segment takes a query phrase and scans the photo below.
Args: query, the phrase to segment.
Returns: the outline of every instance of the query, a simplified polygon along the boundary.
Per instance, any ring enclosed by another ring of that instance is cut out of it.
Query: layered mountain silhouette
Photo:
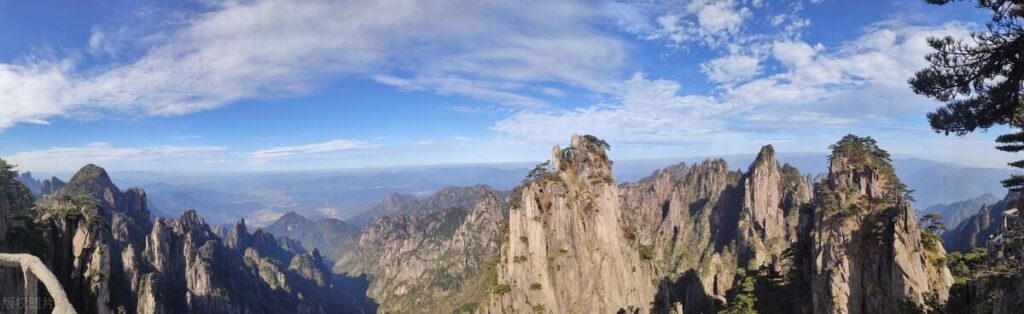
[[[32,177],[11,173],[3,178],[1,248],[6,252],[26,252],[39,256],[58,277],[76,310],[85,313],[370,313],[703,313],[756,311],[766,313],[883,313],[944,311],[953,299],[961,311],[1006,307],[1023,299],[1000,287],[955,285],[944,246],[960,252],[987,245],[988,239],[1002,232],[1003,211],[1017,205],[1015,194],[993,203],[991,195],[932,209],[963,221],[944,234],[945,244],[918,223],[919,214],[911,207],[911,191],[899,177],[888,154],[871,139],[849,135],[832,146],[825,174],[809,175],[780,160],[772,146],[765,146],[742,171],[721,159],[671,165],[634,182],[618,184],[607,152],[611,145],[591,135],[576,135],[567,147],[553,146],[549,160],[527,171],[522,182],[506,192],[483,185],[444,188],[426,197],[394,193],[377,204],[374,211],[347,221],[330,218],[313,220],[291,211],[262,229],[241,220],[229,226],[211,228],[195,210],[187,210],[175,219],[152,217],[146,192],[138,188],[121,191],[102,168],[89,164],[56,190],[45,195],[22,183]],[[0,272],[5,296],[21,296],[18,272]],[[963,296],[1000,293],[1000,299],[984,301]]]

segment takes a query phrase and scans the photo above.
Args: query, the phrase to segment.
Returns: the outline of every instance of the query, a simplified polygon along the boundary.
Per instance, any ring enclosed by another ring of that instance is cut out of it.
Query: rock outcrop
[[[314,222],[294,212],[289,212],[284,215],[264,229],[276,236],[297,240],[304,248],[317,248],[327,258],[333,261],[339,259],[344,254],[355,248],[360,232],[357,228],[341,220],[330,218],[322,219]]]
[[[983,248],[987,246],[989,240],[1001,231],[1004,213],[1004,211],[1012,208],[1018,204],[1018,193],[1010,192],[1001,200],[990,205],[982,205],[978,207],[976,213],[965,218],[953,228],[943,233],[942,237],[945,243],[945,247],[952,251],[964,252],[968,252],[974,248]]]
[[[498,192],[479,186],[468,188],[446,188],[414,206],[430,205],[416,209],[397,209],[403,214],[381,217],[364,229],[355,248],[342,256],[335,265],[335,271],[352,274],[368,274],[373,278],[367,294],[380,303],[382,312],[403,313],[436,312],[464,312],[476,309],[493,281],[494,265],[500,240],[498,231],[502,218],[502,205]]]
[[[178,219],[150,219],[145,192],[140,189],[119,190],[102,168],[88,165],[76,174],[62,189],[38,202],[37,216],[33,221],[40,226],[47,251],[42,254],[68,293],[69,299],[77,310],[84,313],[136,312],[141,313],[182,313],[186,312],[265,313],[292,312],[304,313],[351,312],[373,312],[374,304],[360,302],[357,294],[342,290],[351,285],[330,273],[318,251],[305,252],[300,244],[282,241],[260,230],[248,234],[242,221],[232,231],[230,245],[214,232],[194,210],[188,210]]]
[[[610,313],[621,311],[634,312],[648,307],[656,291],[650,280],[649,267],[642,261],[639,249],[628,237],[619,206],[619,190],[612,175],[611,163],[606,154],[607,144],[593,137],[576,135],[567,149],[554,146],[549,169],[540,168],[531,175],[530,181],[514,190],[510,201],[507,238],[501,249],[497,281],[487,304],[486,313],[556,312]]]
[[[772,146],[765,146],[746,173],[731,171],[724,160],[709,160],[690,166],[680,164],[663,169],[637,182],[622,185],[621,206],[629,237],[636,237],[644,258],[653,261],[655,267],[654,280],[659,282],[659,292],[654,303],[655,310],[669,311],[677,301],[689,312],[713,312],[724,304],[738,269],[771,266],[783,272],[782,253],[797,241],[800,208],[811,201],[811,193],[806,179],[792,166],[779,165]]]
[[[733,171],[722,159],[666,167],[637,182],[616,186],[605,142],[588,135],[573,136],[569,148],[553,147],[551,161],[539,165],[509,194],[481,186],[444,189],[425,199],[397,194],[385,199],[362,231],[339,219],[314,222],[291,212],[267,228],[249,231],[244,221],[215,232],[192,210],[178,218],[150,220],[145,192],[137,188],[122,193],[100,167],[87,166],[54,195],[40,201],[40,215],[29,222],[42,224],[47,259],[59,279],[67,284],[72,304],[86,312],[299,312],[303,313],[376,311],[375,305],[359,300],[363,293],[380,303],[381,312],[586,313],[712,313],[727,309],[745,309],[771,313],[888,313],[909,310],[937,310],[948,297],[953,278],[946,266],[943,244],[920,227],[905,187],[895,175],[887,154],[869,138],[848,136],[833,146],[828,174],[811,179],[790,165],[780,165],[772,146],[765,146],[745,171]],[[10,239],[13,212],[18,199],[0,198],[0,213],[8,213],[0,224]],[[1018,290],[1002,289],[995,306],[1008,309]],[[343,273],[373,278],[366,287],[334,274]],[[985,210],[971,221],[992,222]],[[971,246],[983,232],[975,230]]]
[[[938,262],[946,255],[940,243],[924,243],[916,213],[909,207],[906,189],[895,175],[886,152],[876,146],[874,140],[850,135],[833,146],[828,176],[816,189],[816,200],[811,237],[811,269],[810,288],[813,295],[813,313],[895,313],[910,305],[928,308],[945,301],[953,279],[947,268]]]

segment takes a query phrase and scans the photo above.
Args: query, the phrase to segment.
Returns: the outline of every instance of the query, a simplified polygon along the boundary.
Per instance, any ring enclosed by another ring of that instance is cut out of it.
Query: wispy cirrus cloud
[[[68,146],[18,152],[3,158],[19,166],[23,170],[42,169],[53,172],[71,172],[86,164],[93,163],[102,165],[107,164],[114,164],[123,169],[167,169],[194,170],[203,166],[214,167],[228,163],[233,159],[232,154],[226,147],[214,146],[167,146],[127,147],[101,142],[95,142],[80,146]]]
[[[303,156],[324,154],[360,150],[377,146],[363,141],[344,139],[337,139],[330,141],[300,145],[276,147],[254,152],[250,155],[251,159],[258,161],[264,161],[299,156]]]
[[[203,11],[181,13],[174,23],[137,27],[149,32],[95,29],[87,47],[80,48],[91,53],[44,57],[30,56],[0,66],[0,130],[18,123],[45,123],[55,117],[101,116],[111,114],[134,116],[173,116],[214,109],[245,99],[290,97],[309,93],[338,77],[374,79],[384,84],[463,96],[515,106],[542,106],[544,101],[531,95],[526,84],[541,82],[562,84],[597,92],[607,91],[627,58],[623,41],[597,28],[597,7],[586,2],[536,1],[308,1],[260,0],[256,1],[207,2]],[[118,46],[130,45],[130,53],[118,54]],[[104,56],[90,59],[91,54]]]
[[[942,35],[966,37],[972,27],[958,22],[934,26],[915,26],[888,22],[874,25],[858,37],[832,47],[798,40],[775,41],[763,59],[774,64],[772,71],[759,72],[754,61],[731,60],[731,71],[704,69],[716,81],[720,81],[718,93],[687,93],[681,84],[672,80],[647,78],[639,74],[622,84],[611,101],[572,109],[523,111],[495,123],[491,129],[510,139],[531,142],[552,142],[575,133],[592,133],[617,143],[665,143],[682,145],[726,140],[763,139],[775,135],[790,138],[812,131],[817,134],[853,132],[861,129],[888,130],[905,125],[907,119],[918,119],[923,124],[923,113],[937,106],[933,101],[912,93],[905,80],[925,65],[924,56],[931,51],[926,38]],[[822,143],[803,142],[808,145],[818,145]],[[809,146],[802,149],[821,149]]]

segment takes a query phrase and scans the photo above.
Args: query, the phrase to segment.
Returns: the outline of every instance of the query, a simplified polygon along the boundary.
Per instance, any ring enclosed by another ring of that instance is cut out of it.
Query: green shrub
[[[542,285],[539,283],[531,283],[530,288],[532,290],[538,290],[542,289]]]
[[[654,246],[652,245],[640,245],[639,248],[639,253],[641,258],[645,260],[653,260],[654,256]]]

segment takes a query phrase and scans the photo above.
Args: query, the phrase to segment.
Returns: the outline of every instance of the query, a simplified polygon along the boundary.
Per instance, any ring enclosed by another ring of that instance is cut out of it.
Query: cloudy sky
[[[849,0],[617,1],[323,1],[163,1],[0,0],[0,154],[25,170],[67,172],[91,162],[116,170],[258,170],[313,169],[544,160],[553,144],[565,143],[572,133],[592,133],[611,142],[613,158],[626,159],[750,154],[766,143],[785,153],[824,153],[829,145],[848,133],[873,136],[897,157],[917,157],[999,168],[1014,157],[991,149],[998,130],[957,138],[933,133],[923,115],[941,104],[912,93],[905,81],[925,64],[928,36],[963,36],[984,26],[986,15],[967,4],[931,6],[920,0],[853,1]]]

